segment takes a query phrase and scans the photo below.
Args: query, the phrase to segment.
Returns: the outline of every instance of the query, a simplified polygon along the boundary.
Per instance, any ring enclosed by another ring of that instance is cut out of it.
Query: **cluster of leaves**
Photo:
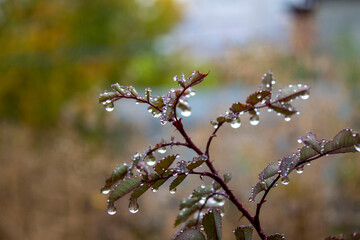
[[[234,102],[227,112],[210,122],[215,128],[209,138],[204,151],[197,147],[187,134],[181,121],[177,114],[177,109],[181,110],[183,116],[190,116],[191,110],[187,98],[195,94],[191,88],[202,82],[207,75],[196,71],[188,78],[183,75],[173,78],[181,88],[171,90],[166,94],[153,97],[149,88],[145,89],[145,95],[141,97],[133,86],[125,87],[115,84],[111,86],[113,91],[100,94],[99,99],[107,111],[112,111],[114,107],[114,102],[123,99],[132,99],[139,103],[144,103],[148,105],[148,111],[163,124],[170,122],[183,137],[185,142],[177,141],[172,137],[170,141],[163,140],[154,146],[150,146],[142,153],[137,153],[133,156],[129,165],[125,164],[118,166],[107,180],[101,191],[105,194],[109,194],[108,201],[108,213],[112,215],[116,213],[115,201],[130,193],[129,211],[135,214],[139,208],[137,199],[150,189],[155,192],[166,182],[171,179],[169,186],[170,193],[175,193],[177,187],[190,175],[198,175],[201,179],[205,176],[213,179],[213,183],[208,186],[202,185],[194,189],[191,195],[181,201],[178,215],[175,221],[175,227],[181,225],[173,239],[221,239],[222,233],[221,221],[225,199],[230,200],[252,225],[238,227],[233,231],[237,240],[251,240],[254,229],[261,238],[274,240],[285,239],[284,235],[280,234],[266,235],[263,231],[259,220],[261,208],[270,189],[275,186],[280,178],[283,184],[287,185],[289,181],[288,175],[294,170],[302,172],[305,164],[327,155],[360,151],[360,138],[359,134],[349,129],[342,130],[331,140],[317,140],[316,135],[311,132],[297,140],[304,145],[294,153],[281,159],[277,162],[269,163],[259,175],[259,181],[252,189],[249,201],[255,201],[255,197],[263,191],[265,192],[257,205],[255,214],[251,215],[229,188],[227,184],[231,179],[230,172],[221,177],[213,166],[209,154],[209,148],[216,133],[224,123],[229,123],[234,129],[241,126],[240,114],[249,113],[251,125],[257,125],[259,121],[259,108],[265,108],[283,116],[287,122],[299,112],[292,106],[292,101],[298,98],[307,99],[309,95],[309,89],[305,84],[291,85],[278,90],[276,94],[273,94],[273,86],[275,82],[272,72],[265,74],[258,90],[248,96],[245,102]],[[166,155],[160,159],[155,159],[154,151],[165,154],[168,147],[177,147],[179,146],[189,148],[195,152],[197,156],[190,160],[180,159],[179,155]],[[211,171],[197,171],[198,168],[205,164]],[[356,239],[351,237],[345,239]]]

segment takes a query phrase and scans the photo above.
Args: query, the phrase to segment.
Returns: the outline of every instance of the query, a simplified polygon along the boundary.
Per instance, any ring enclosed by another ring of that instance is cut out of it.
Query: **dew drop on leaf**
[[[154,193],[156,193],[158,190],[158,188],[153,188],[150,190]]]
[[[116,208],[114,203],[110,203],[107,208],[107,211],[109,215],[114,215],[116,212]]]
[[[189,117],[191,115],[191,111],[187,110],[184,111],[183,112],[182,110],[181,115],[185,117]]]
[[[147,156],[146,162],[148,166],[154,166],[156,164],[156,160],[154,156],[151,154]]]
[[[283,119],[287,122],[289,122],[291,119],[291,117],[289,116],[287,116]]]
[[[110,112],[114,110],[114,104],[112,103],[110,103],[106,105],[105,108],[106,111]]]
[[[170,192],[169,190],[170,194],[175,194],[176,192],[176,188],[171,189]]]
[[[131,200],[129,203],[129,205],[128,209],[130,213],[137,213],[139,210],[139,203],[138,205],[136,198],[135,200]]]
[[[255,201],[254,198],[250,197],[249,200],[249,202],[254,202]]]
[[[309,98],[309,94],[307,93],[304,94],[300,96],[301,98],[301,99],[305,100]]]
[[[240,118],[234,118],[231,123],[231,125],[230,123],[231,127],[235,129],[240,127],[241,126],[241,122]]]
[[[287,177],[283,177],[281,180],[282,184],[284,185],[288,185],[289,183],[289,178]]]
[[[110,189],[104,189],[100,192],[105,195],[109,193],[110,191]]]
[[[299,174],[303,173],[304,169],[303,167],[298,167],[297,169],[296,167],[296,172]]]
[[[159,148],[157,151],[161,154],[167,153],[166,152],[166,147],[161,147],[163,148]]]
[[[301,138],[300,138],[296,141],[300,144],[303,142]]]
[[[250,124],[254,126],[258,124],[259,122],[259,116],[257,115],[252,115],[250,118]]]
[[[355,149],[359,152],[360,152],[360,144],[356,144],[355,146],[354,144]]]

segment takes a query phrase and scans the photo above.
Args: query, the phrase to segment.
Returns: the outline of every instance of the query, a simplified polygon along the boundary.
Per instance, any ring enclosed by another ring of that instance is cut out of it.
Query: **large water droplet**
[[[288,185],[289,183],[289,179],[286,175],[286,177],[283,177],[281,180],[282,184],[284,185]]]
[[[354,144],[354,148],[359,152],[360,152],[360,144],[356,144],[355,146]]]
[[[288,122],[291,120],[291,117],[289,116],[287,116],[283,119]]]
[[[182,110],[181,115],[185,117],[189,117],[191,115],[191,111],[187,110],[184,111],[183,112]]]
[[[300,138],[296,141],[300,144],[303,142],[302,139],[303,138]]]
[[[301,99],[305,100],[309,98],[309,94],[307,93],[304,94],[300,96],[301,98]]]
[[[107,211],[109,215],[114,215],[116,212],[116,208],[114,203],[110,203],[107,208]]]
[[[154,193],[156,193],[158,190],[158,188],[153,188],[150,190]]]
[[[113,111],[114,109],[114,105],[112,102],[106,105],[105,106],[105,110],[109,112]]]
[[[175,194],[176,192],[176,188],[171,189],[170,192],[169,190],[170,194]]]
[[[157,151],[161,154],[167,153],[166,152],[166,147],[161,147],[163,148],[159,148]]]
[[[256,200],[254,198],[250,197],[249,200],[249,202],[254,202]]]
[[[240,127],[241,126],[241,122],[240,118],[234,118],[231,123],[232,124],[230,124],[232,128],[236,128],[235,129]]]
[[[128,209],[130,213],[137,213],[139,210],[139,203],[138,205],[136,198],[135,200],[131,200],[129,203],[129,205]]]
[[[302,167],[300,167],[296,168],[296,172],[299,174],[303,173],[304,169],[303,165]]]
[[[256,125],[259,123],[259,116],[257,115],[252,115],[250,118],[250,124],[255,126]]]
[[[154,156],[152,155],[154,154],[149,154],[146,159],[146,162],[148,166],[154,166],[156,164],[156,160]]]

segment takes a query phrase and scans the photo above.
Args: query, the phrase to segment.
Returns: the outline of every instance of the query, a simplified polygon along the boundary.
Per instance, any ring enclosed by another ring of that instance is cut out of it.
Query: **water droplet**
[[[191,111],[187,110],[184,111],[183,112],[182,110],[181,115],[185,117],[189,117],[191,115]]]
[[[217,124],[215,125],[212,126],[215,128],[215,129],[219,127],[218,126]]]
[[[110,203],[107,208],[107,211],[109,215],[114,215],[116,212],[116,208],[114,203]]]
[[[267,111],[269,112],[271,112],[274,111],[270,108],[269,107]]]
[[[152,155],[154,154],[149,154],[147,157],[146,162],[148,166],[154,166],[156,164],[156,160],[154,156]]]
[[[107,104],[111,103],[113,101],[110,99],[108,99],[104,102]]]
[[[252,197],[250,197],[249,200],[249,202],[254,202],[256,200]]]
[[[171,189],[170,192],[169,190],[170,194],[175,194],[176,192],[176,188]]]
[[[259,100],[261,98],[261,94],[258,94],[257,97]]]
[[[178,76],[176,74],[173,78],[174,81],[178,81]]]
[[[105,110],[109,112],[113,111],[114,109],[114,105],[112,102],[106,105],[105,106]]]
[[[291,119],[291,117],[289,116],[287,116],[283,119],[287,122],[289,122]]]
[[[303,142],[301,138],[300,138],[296,141],[300,144]]]
[[[240,127],[241,126],[241,122],[240,118],[234,118],[231,123],[232,124],[230,124],[232,128],[236,128],[235,129]]]
[[[153,188],[150,190],[154,193],[156,193],[158,190],[158,188]]]
[[[308,161],[307,166],[310,166],[312,164],[309,162]]]
[[[136,198],[135,200],[131,200],[129,203],[129,205],[128,209],[130,213],[137,213],[139,210],[139,203],[138,205]]]
[[[304,170],[303,166],[301,167],[296,168],[296,172],[299,174],[303,173]]]
[[[272,81],[271,81],[272,86],[273,85],[277,82],[273,79]]]
[[[285,176],[285,177],[282,178],[281,181],[283,185],[288,185],[289,183],[289,178]]]
[[[157,151],[161,154],[167,153],[166,152],[166,147],[161,147],[163,148],[159,148]]]
[[[360,144],[356,144],[355,146],[354,144],[354,148],[359,152],[360,152]]]
[[[250,124],[254,126],[258,124],[259,122],[259,116],[257,115],[252,115],[250,118]]]
[[[105,195],[109,193],[110,191],[110,189],[102,189],[101,193]]]
[[[309,98],[309,94],[307,93],[304,94],[300,96],[301,98],[301,99],[305,100]]]

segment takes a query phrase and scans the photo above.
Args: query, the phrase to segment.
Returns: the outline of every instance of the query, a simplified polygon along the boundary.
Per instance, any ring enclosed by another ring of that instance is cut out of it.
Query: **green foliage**
[[[175,227],[181,224],[179,232],[174,239],[205,239],[204,232],[208,240],[217,240],[222,238],[222,219],[221,215],[226,199],[233,203],[239,211],[251,224],[250,226],[240,226],[234,230],[236,240],[251,240],[254,229],[262,240],[281,240],[286,238],[281,234],[266,235],[260,224],[260,217],[261,209],[271,189],[276,188],[279,178],[284,185],[289,185],[289,175],[294,169],[299,173],[303,172],[304,165],[319,158],[332,154],[360,152],[360,135],[352,130],[348,129],[341,130],[332,140],[318,139],[314,133],[308,132],[306,136],[300,138],[297,142],[305,144],[294,153],[279,159],[278,163],[272,162],[266,165],[265,169],[259,174],[259,180],[252,189],[249,201],[254,202],[257,194],[264,193],[256,206],[256,211],[253,216],[227,185],[231,179],[231,173],[225,173],[222,178],[212,163],[209,153],[212,140],[223,125],[229,123],[232,128],[240,128],[242,115],[247,112],[250,117],[250,123],[255,126],[260,120],[258,112],[260,108],[268,108],[285,117],[286,122],[297,112],[292,105],[293,101],[299,98],[306,100],[309,96],[309,87],[301,84],[288,86],[278,90],[277,94],[273,95],[273,89],[275,82],[272,72],[265,74],[259,89],[248,96],[245,103],[239,102],[233,103],[227,112],[210,122],[215,128],[209,137],[205,149],[201,150],[191,139],[187,133],[177,112],[180,108],[184,117],[189,117],[191,108],[186,98],[192,95],[193,87],[202,82],[207,75],[196,71],[187,78],[182,74],[180,78],[174,77],[180,88],[171,90],[166,94],[153,97],[149,88],[145,90],[144,96],[138,93],[135,88],[131,86],[125,87],[118,84],[111,85],[114,91],[100,94],[99,101],[107,111],[112,111],[115,102],[124,99],[130,99],[148,106],[148,110],[155,118],[159,118],[161,124],[171,123],[183,138],[184,142],[175,141],[175,136],[168,142],[164,140],[154,146],[150,146],[142,154],[137,153],[132,157],[129,167],[123,165],[115,169],[111,177],[107,179],[103,189],[112,189],[108,200],[109,204],[108,210],[109,214],[114,214],[115,210],[114,202],[128,193],[133,192],[130,198],[129,211],[135,214],[139,208],[137,199],[151,187],[155,191],[169,179],[173,179],[169,187],[170,192],[174,192],[181,183],[188,179],[188,175],[194,175],[211,178],[213,182],[209,185],[203,185],[196,187],[190,195],[182,200],[179,207],[180,211],[175,221]],[[164,155],[168,146],[175,147],[181,146],[192,150],[196,155],[191,161],[176,160],[178,155],[165,156],[160,160],[156,160],[153,154],[154,150]],[[209,171],[197,170],[201,165],[206,165]],[[334,237],[327,239],[338,239]]]

